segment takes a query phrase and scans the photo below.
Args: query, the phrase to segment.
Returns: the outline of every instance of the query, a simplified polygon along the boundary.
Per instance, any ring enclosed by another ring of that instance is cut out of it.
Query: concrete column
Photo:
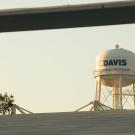
[[[119,77],[115,84],[113,88],[113,109],[122,109],[123,108],[122,105],[122,78],[120,75]]]
[[[135,108],[135,83],[133,83],[133,89],[134,101],[134,110]]]
[[[95,79],[97,79],[96,82],[96,95],[95,100],[99,101],[100,103],[101,90],[101,77],[99,75],[99,77]]]
[[[122,76],[120,76],[119,79],[119,93],[120,91],[119,95],[120,94],[119,96],[120,100],[119,98],[120,102],[119,105],[119,109],[123,109],[122,100]]]

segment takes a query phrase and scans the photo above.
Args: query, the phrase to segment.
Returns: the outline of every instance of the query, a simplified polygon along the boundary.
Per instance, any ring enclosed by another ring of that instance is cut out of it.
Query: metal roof
[[[53,113],[33,114],[21,115],[1,116],[0,117],[0,135],[52,135],[102,135],[131,135],[135,134],[135,127],[134,129],[135,121],[135,111],[107,111],[103,112],[71,112]]]
[[[90,4],[72,5],[57,6],[51,7],[31,8],[14,9],[10,9],[0,10],[0,32],[20,31],[35,30],[49,29],[68,28],[81,27],[98,26],[109,25],[122,24],[126,24],[135,23],[135,1],[122,1],[120,2],[99,3],[94,4]]]

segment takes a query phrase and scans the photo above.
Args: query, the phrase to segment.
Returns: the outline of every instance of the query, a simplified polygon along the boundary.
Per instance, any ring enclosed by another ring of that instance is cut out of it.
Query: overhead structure
[[[11,111],[12,109],[11,115],[13,115],[17,114],[17,111],[22,114],[33,114],[33,113],[15,104],[13,104],[11,108]]]
[[[98,55],[96,62],[96,69],[94,73],[94,76],[96,80],[96,95],[95,100],[101,102],[101,103],[111,107],[111,108],[116,109],[135,109],[135,53],[132,52],[121,48],[117,45],[115,49],[111,49],[103,52]]]
[[[55,7],[51,7],[35,8],[16,9],[0,10],[0,32],[8,32],[19,31],[38,30],[49,29],[70,28],[80,27],[101,26],[107,25],[126,24],[130,24],[135,23],[135,0],[129,1],[114,2],[104,3],[89,4],[73,5],[67,5]]]

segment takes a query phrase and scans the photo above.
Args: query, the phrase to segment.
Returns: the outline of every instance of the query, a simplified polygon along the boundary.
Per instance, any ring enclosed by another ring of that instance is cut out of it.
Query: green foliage
[[[0,114],[4,115],[9,114],[13,113],[12,112],[12,108],[14,100],[13,98],[15,97],[12,95],[9,96],[6,92],[3,96],[0,92]]]

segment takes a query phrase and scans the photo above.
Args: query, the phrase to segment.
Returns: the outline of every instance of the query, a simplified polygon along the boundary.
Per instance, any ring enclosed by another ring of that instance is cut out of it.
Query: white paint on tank
[[[112,69],[120,69],[135,70],[135,53],[132,52],[128,50],[121,48],[120,49],[118,45],[117,44],[115,49],[112,49],[104,51],[97,56],[96,61],[96,70]]]
[[[108,88],[107,87],[111,87],[111,93],[109,93],[112,97],[112,108],[115,109],[123,109],[123,92],[126,93],[124,92],[128,93],[127,95],[131,97],[134,96],[134,108],[135,106],[135,65],[135,53],[132,52],[128,50],[121,48],[120,49],[118,45],[116,45],[116,47],[117,48],[104,51],[97,56],[96,63],[96,71],[94,72],[94,76],[96,80],[96,96],[95,100],[100,101],[100,99],[102,103],[102,98],[103,98],[108,102],[107,97],[108,99],[108,95],[107,91],[108,91]],[[129,88],[124,89],[124,87],[129,86],[129,84],[132,91],[130,95],[129,92]],[[107,89],[105,90],[103,90],[102,84],[104,86],[108,86],[103,89]],[[102,94],[102,89],[103,91],[107,94]],[[105,96],[102,96],[103,95]]]

